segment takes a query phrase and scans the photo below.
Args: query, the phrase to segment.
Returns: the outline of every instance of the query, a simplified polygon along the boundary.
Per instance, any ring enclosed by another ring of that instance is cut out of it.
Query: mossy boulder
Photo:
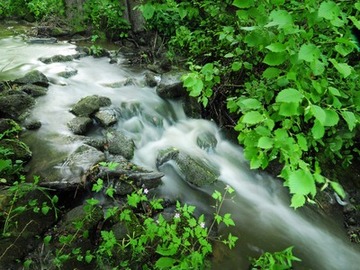
[[[25,161],[25,162],[30,160],[32,156],[32,153],[28,146],[24,143],[16,139],[2,139],[4,140],[0,140],[0,147],[7,149],[8,149],[13,153],[8,155],[8,158],[12,159],[13,161],[20,160]]]
[[[49,85],[49,81],[47,77],[44,74],[37,70],[33,70],[24,75],[26,76],[16,79],[14,82],[18,84],[33,84],[41,86],[48,87]]]
[[[93,96],[88,96],[83,98],[72,107],[70,111],[75,115],[78,116],[87,116],[87,117],[91,116],[95,113],[102,107],[110,106],[111,104],[111,100],[107,97],[95,95],[91,95]]]
[[[35,103],[35,99],[29,95],[25,93],[19,92],[20,93],[16,92],[13,94],[4,95],[0,96],[0,118],[6,118],[19,119],[23,118],[25,113],[31,108],[32,108]]]
[[[129,160],[133,158],[135,147],[134,141],[126,136],[121,132],[117,131],[108,131],[106,135],[109,153],[116,155],[120,155]]]

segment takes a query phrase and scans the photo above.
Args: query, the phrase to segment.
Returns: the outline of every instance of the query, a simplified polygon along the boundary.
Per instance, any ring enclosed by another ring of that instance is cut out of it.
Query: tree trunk
[[[135,6],[139,5],[142,2],[139,0],[120,0],[122,4],[125,8],[123,17],[130,23],[132,31],[136,33],[140,32],[144,30],[144,27],[145,21],[140,11],[138,10],[134,10]]]

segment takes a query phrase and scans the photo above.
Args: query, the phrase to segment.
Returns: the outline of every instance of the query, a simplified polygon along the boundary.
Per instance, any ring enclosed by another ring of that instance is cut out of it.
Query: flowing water
[[[289,206],[288,194],[279,181],[263,173],[251,171],[248,164],[244,159],[241,148],[225,139],[215,124],[209,121],[198,119],[190,119],[186,117],[180,104],[162,99],[157,96],[154,88],[144,86],[144,70],[127,67],[120,58],[118,64],[110,65],[108,59],[88,57],[64,63],[43,64],[37,58],[59,54],[75,54],[75,46],[67,43],[59,43],[50,45],[40,44],[28,44],[20,37],[9,37],[0,39],[0,79],[14,79],[33,69],[43,72],[52,82],[47,95],[37,98],[37,104],[30,117],[42,121],[42,126],[39,130],[26,132],[24,138],[31,147],[34,154],[31,166],[34,173],[42,168],[42,164],[60,160],[76,148],[79,143],[67,139],[72,135],[65,124],[74,117],[69,111],[72,105],[83,97],[95,94],[109,97],[112,101],[112,106],[119,109],[133,106],[136,110],[134,114],[120,119],[116,126],[135,141],[136,147],[134,163],[156,171],[156,158],[158,151],[170,146],[197,157],[218,168],[221,180],[214,187],[200,188],[191,187],[182,180],[181,175],[171,163],[160,167],[165,174],[160,191],[166,197],[179,199],[195,206],[200,210],[208,213],[212,212],[210,195],[215,188],[220,191],[226,184],[236,189],[236,195],[225,202],[223,212],[231,212],[237,227],[229,229],[220,228],[223,233],[231,232],[239,237],[236,248],[230,252],[220,245],[215,247],[213,269],[248,269],[248,256],[258,257],[262,251],[279,251],[291,245],[295,246],[294,253],[304,261],[296,265],[294,269],[333,270],[351,270],[360,269],[360,250],[349,243],[340,223],[329,219],[310,209],[293,210]],[[216,148],[209,150],[200,148],[197,143],[198,136],[206,132],[213,135],[217,141]],[[60,71],[76,69],[78,74],[68,79],[57,76]],[[131,77],[136,84],[112,88],[107,85],[117,82],[122,82]],[[101,130],[93,129],[91,136],[101,136]]]

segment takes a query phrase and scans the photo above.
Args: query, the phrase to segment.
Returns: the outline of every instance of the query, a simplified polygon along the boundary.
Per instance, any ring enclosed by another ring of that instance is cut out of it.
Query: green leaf
[[[302,60],[309,62],[312,62],[318,59],[319,58],[321,53],[319,49],[313,44],[303,44],[300,48],[298,56],[299,59]]]
[[[357,124],[358,122],[356,118],[354,113],[347,111],[341,111],[341,114],[344,119],[346,122],[350,131],[352,131]]]
[[[331,62],[341,75],[345,78],[346,78],[351,74],[352,70],[351,66],[345,63],[339,63],[334,59],[330,59],[329,61]]]
[[[143,15],[146,20],[148,20],[152,18],[154,14],[155,10],[155,9],[154,5],[153,5],[149,3],[146,4],[141,6],[141,10]]]
[[[316,105],[311,105],[311,112],[314,117],[322,124],[320,125],[324,125],[326,120],[326,114],[325,110],[320,107]]]
[[[235,224],[231,217],[231,214],[229,213],[225,213],[227,214],[224,214],[223,220],[224,224],[228,227],[231,226],[235,226]]]
[[[339,16],[340,14],[340,9],[338,5],[332,1],[325,1],[327,2],[322,2],[320,6],[318,11],[318,15],[320,18],[324,18],[328,20],[332,20]]]
[[[234,1],[233,1],[232,5],[235,6],[239,8],[249,8],[253,6],[254,4],[254,0],[236,0]]]
[[[339,117],[336,111],[329,109],[325,109],[326,118],[325,119],[324,126],[333,126],[337,125],[338,121],[339,121]]]
[[[261,122],[262,120],[263,122],[263,117],[259,112],[255,111],[249,111],[251,112],[247,112],[243,117],[241,121],[243,123],[253,125]]]
[[[272,67],[268,67],[263,73],[262,76],[267,79],[277,78],[280,75],[281,71],[280,69]]]
[[[293,88],[286,88],[288,89],[283,89],[283,90],[279,92],[276,98],[276,102],[293,103],[300,103],[303,98],[303,95],[297,90]]]
[[[261,137],[258,142],[258,147],[264,149],[269,149],[273,147],[273,139],[268,137]]]
[[[308,147],[306,138],[301,134],[297,134],[296,136],[298,143],[299,146],[301,150],[306,151],[308,151]]]
[[[176,261],[175,259],[168,257],[161,257],[161,258],[157,260],[155,266],[159,269],[164,269],[171,268],[174,264]]]
[[[264,63],[270,66],[277,66],[283,64],[287,58],[286,59],[286,54],[284,53],[268,52],[263,61],[263,63]]]
[[[318,59],[316,59],[310,63],[310,67],[312,71],[314,76],[318,76],[322,74],[325,70],[325,64],[321,61]]]
[[[320,121],[316,119],[314,122],[314,124],[311,130],[312,133],[315,140],[321,139],[324,136],[325,132],[324,126],[320,123]]]
[[[242,65],[242,63],[237,61],[232,63],[232,68],[231,66],[232,71],[237,71],[241,69]]]
[[[286,46],[285,44],[277,43],[273,43],[267,46],[265,47],[272,52],[282,52],[286,50]]]
[[[289,27],[293,25],[293,20],[291,15],[288,11],[284,10],[273,10],[270,14],[269,19],[272,21],[265,26],[267,27],[278,26],[278,28],[284,28]]]
[[[243,111],[248,110],[252,110],[261,108],[261,104],[257,99],[251,98],[247,98],[245,99],[241,99],[238,104],[241,108]]]
[[[336,182],[332,181],[330,181],[330,184],[334,191],[343,199],[345,199],[346,195],[344,190],[340,184]]]
[[[291,199],[291,207],[292,207],[296,209],[296,208],[301,207],[305,204],[305,196],[300,194],[294,194]]]
[[[300,114],[298,109],[299,107],[299,103],[289,102],[291,103],[281,103],[279,109],[279,115],[287,117],[299,115]]]
[[[314,195],[316,194],[316,188],[315,181],[311,173],[310,172],[299,169],[299,170],[294,171],[289,174],[288,185],[289,185],[290,193],[294,194],[305,195],[311,194]]]

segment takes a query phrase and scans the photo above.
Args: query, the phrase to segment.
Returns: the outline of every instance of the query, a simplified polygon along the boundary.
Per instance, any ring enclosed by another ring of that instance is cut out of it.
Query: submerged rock
[[[204,132],[200,134],[199,135],[196,141],[198,146],[203,149],[208,151],[210,150],[214,150],[217,144],[217,140],[214,134],[213,134],[209,132]]]
[[[145,81],[145,85],[151,87],[156,87],[158,83],[158,81],[155,76],[156,74],[152,72],[146,72],[144,76]]]
[[[16,79],[14,82],[20,84],[33,84],[41,86],[48,87],[49,85],[49,81],[47,77],[44,74],[37,70],[33,70],[33,71],[28,72],[24,77]]]
[[[57,43],[57,39],[53,37],[49,38],[31,38],[27,40],[27,43],[34,44],[50,44]]]
[[[110,106],[111,104],[111,100],[107,97],[95,95],[91,96],[88,96],[83,98],[73,106],[71,110],[70,110],[74,115],[79,116],[85,116],[89,117],[95,113],[102,107]]]
[[[73,59],[78,59],[80,58],[80,54],[77,54],[73,55],[57,55],[50,57],[43,57],[39,58],[40,61],[46,64],[58,62],[67,62],[75,60]]]
[[[206,185],[211,184],[217,181],[219,173],[216,169],[200,159],[192,157],[185,153],[181,152],[175,148],[168,148],[159,152],[156,162],[156,166],[159,168],[164,164],[169,161],[174,161],[177,167],[180,174],[186,182],[200,187]]]
[[[68,67],[64,70],[66,71],[59,72],[57,75],[64,78],[69,78],[74,76],[79,72],[75,69],[69,68]]]

